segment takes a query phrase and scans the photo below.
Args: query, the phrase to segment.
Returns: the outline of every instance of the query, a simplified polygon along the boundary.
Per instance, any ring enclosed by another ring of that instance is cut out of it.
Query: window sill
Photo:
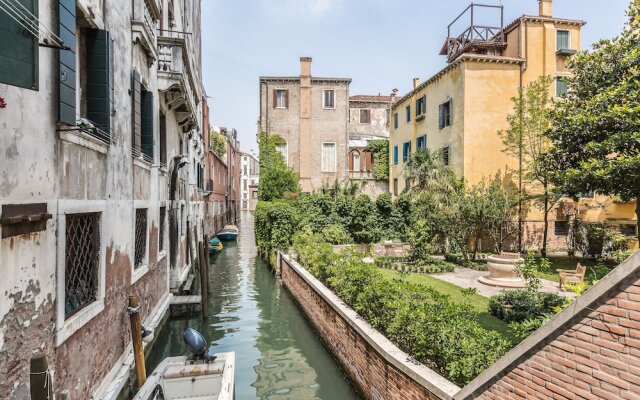
[[[108,153],[109,145],[102,141],[86,133],[81,130],[75,130],[71,131],[60,131],[59,134],[60,139],[73,144],[79,145],[106,155]]]
[[[148,264],[144,264],[139,266],[133,270],[131,282],[132,286],[134,284],[140,279],[148,272],[149,272],[149,266]]]
[[[104,300],[97,300],[81,310],[64,322],[64,326],[56,333],[56,347],[60,346],[77,331],[87,324],[90,321],[104,310]]]
[[[415,120],[417,122],[424,120],[426,117],[426,115],[424,114],[420,114],[422,115],[417,116]]]
[[[136,157],[134,157],[133,160],[134,165],[140,167],[149,171],[151,170],[151,163],[148,162],[140,158]]]

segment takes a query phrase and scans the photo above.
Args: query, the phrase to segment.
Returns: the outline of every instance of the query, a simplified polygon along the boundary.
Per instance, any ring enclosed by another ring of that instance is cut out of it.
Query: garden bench
[[[578,263],[576,269],[574,270],[559,269],[555,270],[559,273],[559,278],[560,282],[559,287],[562,288],[566,284],[579,284],[584,282],[586,271],[586,267]]]

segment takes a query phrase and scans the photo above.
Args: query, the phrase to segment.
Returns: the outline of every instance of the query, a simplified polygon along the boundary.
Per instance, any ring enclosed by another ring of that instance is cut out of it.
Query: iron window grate
[[[98,278],[99,242],[99,219],[97,213],[88,213],[86,214],[75,214],[66,216],[65,271],[65,318],[69,317],[97,299]]]
[[[135,222],[135,246],[134,263],[135,269],[139,267],[144,263],[146,248],[146,241],[147,213],[147,209],[141,208],[143,209],[136,209]]]

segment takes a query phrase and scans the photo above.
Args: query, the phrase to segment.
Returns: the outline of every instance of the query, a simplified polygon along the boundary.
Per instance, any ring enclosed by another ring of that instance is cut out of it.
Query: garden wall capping
[[[513,370],[523,365],[529,360],[540,357],[539,353],[545,352],[544,348],[558,337],[573,329],[585,318],[585,314],[598,313],[595,309],[599,303],[606,305],[611,303],[611,299],[615,300],[617,293],[624,292],[625,281],[629,279],[638,283],[640,279],[636,279],[633,275],[640,274],[640,251],[636,251],[633,255],[614,269],[561,312],[496,362],[468,384],[458,393],[454,396],[455,400],[472,399],[485,396],[489,387],[499,381]],[[573,388],[567,384],[564,389],[570,392]],[[634,308],[640,307],[634,300],[627,303],[635,303]],[[505,393],[503,399],[511,398]],[[618,307],[616,302],[612,307]],[[611,398],[619,398],[612,395]]]
[[[279,253],[279,260],[278,269],[287,286],[286,276],[282,274],[282,260],[311,288],[328,304],[383,358],[392,366],[422,386],[440,399],[453,399],[454,395],[460,391],[459,387],[434,371],[410,357],[369,324],[334,293],[297,262],[284,253]]]

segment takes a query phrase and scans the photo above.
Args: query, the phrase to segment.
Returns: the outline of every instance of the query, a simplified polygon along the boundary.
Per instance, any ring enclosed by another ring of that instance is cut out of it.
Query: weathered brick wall
[[[637,253],[635,258],[627,261],[628,267],[632,267],[633,272],[623,279],[613,281],[614,286],[589,306],[585,306],[573,317],[553,333],[543,338],[538,346],[519,356],[510,367],[500,372],[485,385],[477,388],[471,396],[455,398],[504,399],[615,399],[640,400],[640,274],[638,262],[639,258]],[[583,297],[590,295],[588,291]]]
[[[367,399],[402,400],[434,399],[451,398],[449,395],[435,394],[417,380],[413,378],[389,361],[389,354],[383,354],[368,341],[359,330],[354,327],[354,321],[347,320],[344,316],[295,270],[283,257],[281,261],[281,274],[284,284],[291,293],[320,337],[328,348],[340,363],[349,377],[358,387],[361,392]],[[405,360],[409,357],[394,346],[392,352]],[[457,387],[440,377],[449,389],[453,388],[453,394]],[[379,346],[381,341],[377,339]]]

